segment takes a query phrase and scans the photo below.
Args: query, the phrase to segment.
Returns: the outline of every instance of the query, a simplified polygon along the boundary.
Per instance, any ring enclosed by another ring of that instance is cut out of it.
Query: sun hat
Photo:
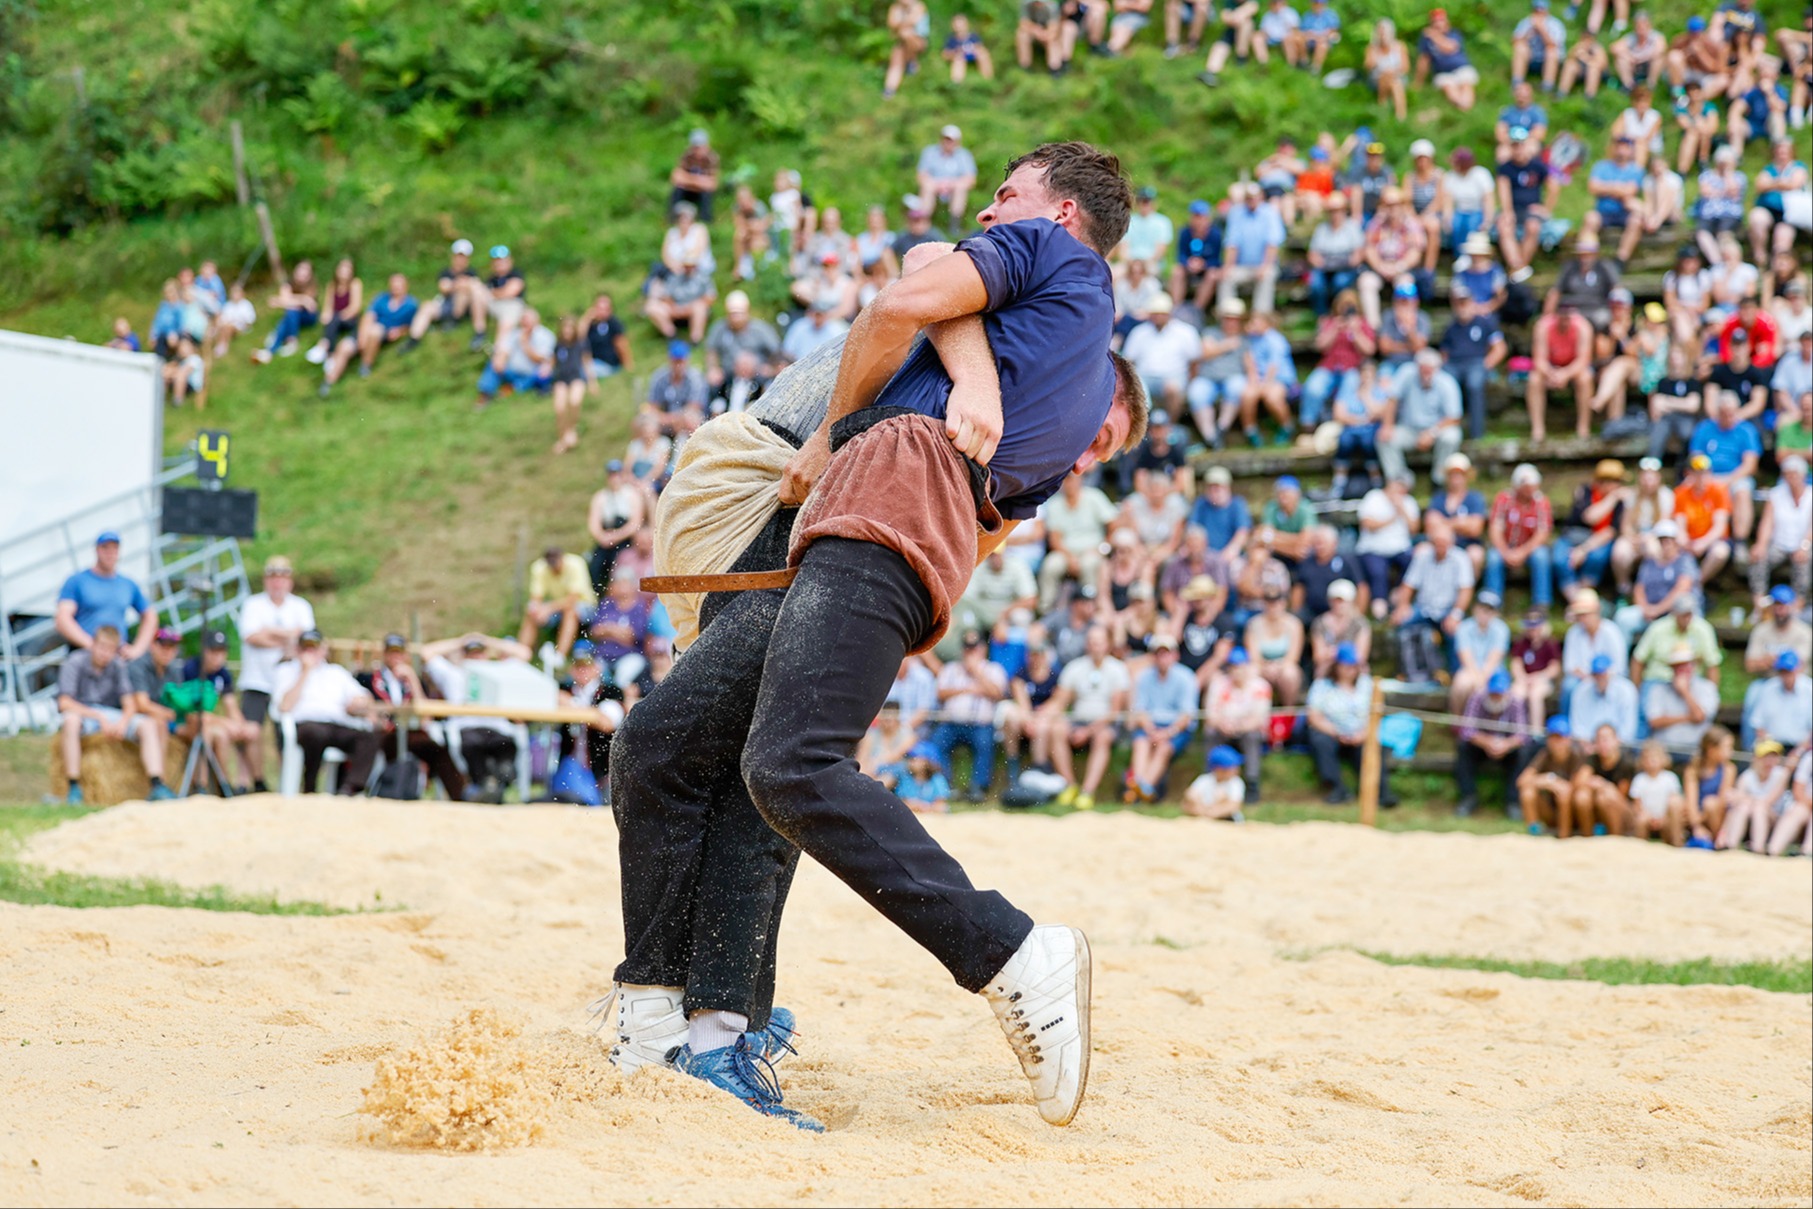
[[[1355,599],[1357,590],[1355,585],[1352,581],[1345,579],[1337,579],[1330,584],[1327,590],[1326,595],[1329,600],[1341,599],[1350,601]]]
[[[1599,461],[1595,466],[1594,479],[1607,479],[1622,482],[1627,478],[1627,471],[1622,461],[1610,457]]]

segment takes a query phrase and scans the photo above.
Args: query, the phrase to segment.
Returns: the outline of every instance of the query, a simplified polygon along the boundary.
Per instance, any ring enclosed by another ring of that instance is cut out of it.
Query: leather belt
[[[779,570],[693,575],[651,576],[640,579],[639,590],[659,594],[731,592],[788,587],[797,575],[797,568],[784,568]]]

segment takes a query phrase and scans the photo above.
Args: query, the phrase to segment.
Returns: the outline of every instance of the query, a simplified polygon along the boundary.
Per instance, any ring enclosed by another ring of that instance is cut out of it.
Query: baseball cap
[[[1594,675],[1609,673],[1613,667],[1613,661],[1609,655],[1602,654],[1594,657],[1590,665],[1590,672]]]
[[[1689,17],[1686,23],[1687,30],[1691,32],[1703,32],[1707,27],[1707,22],[1702,16],[1694,15]]]
[[[466,641],[461,649],[467,653],[479,652],[487,649],[487,644],[480,638],[474,637]]]
[[[1187,208],[1189,214],[1198,216],[1207,215],[1212,212],[1212,208],[1206,200],[1196,199],[1190,202]]]
[[[1780,468],[1783,472],[1794,471],[1804,474],[1808,472],[1808,463],[1805,457],[1798,454],[1794,454],[1780,460]]]
[[[1420,138],[1412,142],[1409,148],[1409,155],[1413,159],[1425,156],[1433,158],[1435,154],[1435,147],[1431,140],[1424,138]]]
[[[1743,327],[1737,327],[1730,332],[1728,338],[1731,344],[1736,345],[1748,344],[1749,340],[1749,334]]]
[[[1800,657],[1793,649],[1779,651],[1773,665],[1776,671],[1787,671],[1797,669],[1800,665]]]
[[[1671,607],[1671,612],[1675,614],[1687,613],[1691,614],[1697,611],[1698,606],[1696,595],[1689,591],[1676,598]]]
[[[667,351],[670,359],[681,360],[689,358],[692,350],[691,344],[684,340],[675,339],[669,342]]]
[[[809,309],[810,312],[820,314],[829,314],[837,308],[838,302],[835,298],[828,295],[824,295],[814,299]]]
[[[1457,452],[1448,457],[1443,464],[1443,473],[1451,473],[1457,471],[1472,473],[1473,465],[1469,457],[1465,453]]]
[[[1366,144],[1365,151],[1367,155],[1384,155],[1386,152],[1386,146],[1381,142],[1375,141],[1371,141]]]
[[[1210,751],[1209,762],[1211,768],[1232,769],[1242,767],[1242,758],[1240,753],[1230,746],[1224,745],[1218,745]]]
[[[1630,305],[1634,302],[1634,297],[1630,290],[1623,287],[1616,287],[1609,294],[1610,303]]]
[[[1357,589],[1352,581],[1344,579],[1337,579],[1329,585],[1326,594],[1329,600],[1341,599],[1350,601],[1355,599]]]
[[[908,751],[908,760],[924,760],[937,764],[941,763],[937,749],[929,742],[923,741],[916,744]]]
[[[1782,292],[1791,295],[1803,295],[1806,291],[1806,287],[1800,280],[1796,279],[1788,282],[1783,288]],[[1803,339],[1813,333],[1813,328],[1803,328],[1800,334]]]
[[[694,146],[703,146],[709,144],[709,134],[704,128],[694,128],[690,133],[688,139],[689,145]]]
[[[624,470],[624,463],[619,459],[611,459],[606,464],[605,468],[607,473],[616,473]]]
[[[181,637],[175,629],[167,626],[161,626],[155,632],[153,638],[154,642],[167,645],[180,643]]]
[[[1228,666],[1241,666],[1250,663],[1250,656],[1244,647],[1235,647],[1230,653],[1226,661]]]
[[[1773,588],[1769,595],[1771,601],[1778,604],[1791,605],[1796,601],[1795,592],[1790,586],[1783,584]]]
[[[1533,10],[1540,11],[1547,11],[1549,8],[1549,0],[1531,0],[1531,6]]]
[[[1174,308],[1173,303],[1169,295],[1161,292],[1155,296],[1147,308],[1149,314],[1171,314]]]
[[[1502,608],[1502,599],[1499,594],[1489,589],[1478,592],[1474,599],[1474,605],[1481,606],[1497,611]]]
[[[1337,648],[1336,657],[1336,665],[1349,666],[1357,666],[1360,662],[1356,648],[1352,644],[1344,643]]]
[[[202,644],[203,650],[224,650],[228,648],[228,636],[224,630],[212,630],[204,634]]]
[[[112,544],[119,545],[121,540],[119,535],[116,531],[110,530],[106,530],[98,534],[95,540],[96,545]]]
[[[501,259],[510,257],[511,253],[509,247],[503,244],[491,246],[489,253],[491,259]]]
[[[464,238],[454,240],[450,247],[450,252],[455,255],[471,255],[474,249],[472,242]]]
[[[1395,298],[1416,298],[1418,291],[1414,279],[1408,277],[1401,278],[1395,283],[1393,292]]]
[[[288,557],[274,556],[266,560],[262,572],[264,577],[281,576],[294,576],[293,567]]]
[[[1664,323],[1667,318],[1666,308],[1659,302],[1648,302],[1644,308],[1644,315],[1647,320],[1653,323]]]
[[[1652,535],[1659,540],[1666,539],[1680,539],[1680,528],[1673,520],[1665,520],[1655,525],[1652,530]]]
[[[1528,462],[1519,464],[1514,468],[1511,479],[1514,486],[1537,485],[1543,480],[1539,468]]]
[[[1640,459],[1638,463],[1638,467],[1640,471],[1654,471],[1659,472],[1662,468],[1662,463],[1659,458],[1646,456]]]
[[[1501,668],[1493,673],[1488,679],[1486,687],[1488,692],[1495,695],[1501,695],[1507,693],[1512,686],[1512,679],[1509,673]]]
[[[1706,454],[1701,453],[1692,455],[1689,460],[1689,469],[1701,471],[1710,469],[1711,464],[1710,459]]]
[[[1232,480],[1230,471],[1224,466],[1211,466],[1205,476],[1205,482],[1209,485],[1231,486]]]
[[[1097,596],[1097,587],[1092,583],[1084,583],[1079,587],[1076,599],[1094,601]]]
[[[1418,365],[1434,368],[1439,368],[1443,362],[1442,354],[1436,349],[1427,347],[1418,351],[1415,357],[1415,361]]]
[[[1627,134],[1618,134],[1613,141],[1616,144],[1622,144],[1631,145],[1635,143],[1635,139],[1631,136]]]
[[[1295,475],[1284,475],[1275,480],[1274,487],[1278,491],[1289,490],[1301,491],[1301,483]]]
[[[940,137],[955,140],[960,140],[962,136],[962,132],[958,126],[954,124],[947,124],[940,129]]]
[[[903,207],[910,215],[922,215],[929,212],[923,200],[916,194],[908,193],[901,198]]]
[[[383,638],[383,649],[387,651],[394,650],[407,650],[407,641],[403,635],[392,631]]]
[[[1566,716],[1556,715],[1548,720],[1546,727],[1547,733],[1552,736],[1563,737],[1571,737],[1571,726]]]
[[[302,632],[299,636],[298,641],[299,645],[304,646],[321,645],[324,640],[322,633],[319,629],[312,628]]]
[[[1157,409],[1149,412],[1148,423],[1148,431],[1152,428],[1170,424],[1172,419],[1169,413],[1161,409]]]
[[[582,640],[575,643],[570,652],[568,658],[569,664],[595,662],[595,647],[588,641]]]
[[[971,649],[984,646],[986,641],[980,632],[972,630],[964,633],[961,642],[964,649]]]
[[[1148,644],[1153,651],[1164,649],[1174,651],[1178,649],[1178,645],[1174,637],[1168,634],[1160,633],[1152,638]]]
[[[1566,611],[1569,616],[1595,610],[1601,608],[1601,599],[1597,591],[1591,588],[1583,588],[1575,594],[1573,599],[1568,605]]]
[[[1540,607],[1533,606],[1527,609],[1522,619],[1522,624],[1525,629],[1532,629],[1540,627],[1548,622],[1548,616],[1546,610]]]
[[[1142,186],[1136,193],[1137,200],[1144,201],[1151,201],[1156,199],[1158,194],[1156,188],[1149,186]]]
[[[1327,149],[1318,145],[1311,148],[1309,152],[1309,159],[1319,162],[1328,160],[1329,156]],[[1325,2],[1325,0],[1319,0],[1319,2]]]
[[[734,290],[725,296],[725,309],[729,311],[748,310],[750,306],[750,301],[747,293],[741,290]]]
[[[1521,125],[1511,126],[1508,132],[1512,141],[1517,142],[1521,142],[1527,140],[1530,136],[1530,131],[1528,127]]]
[[[1764,739],[1755,745],[1753,754],[1758,757],[1783,754],[1784,748],[1780,743],[1770,739]]]

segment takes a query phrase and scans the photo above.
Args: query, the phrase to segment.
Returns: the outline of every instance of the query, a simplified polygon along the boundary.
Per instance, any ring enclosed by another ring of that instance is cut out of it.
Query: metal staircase
[[[50,729],[56,725],[56,678],[70,649],[53,627],[57,588],[47,586],[91,565],[93,535],[106,528],[119,532],[126,549],[150,550],[151,574],[141,586],[159,613],[160,623],[184,634],[233,622],[250,588],[237,539],[175,537],[161,533],[162,489],[194,478],[195,455],[192,450],[168,458],[155,482],[71,514],[58,521],[0,543],[0,733]]]

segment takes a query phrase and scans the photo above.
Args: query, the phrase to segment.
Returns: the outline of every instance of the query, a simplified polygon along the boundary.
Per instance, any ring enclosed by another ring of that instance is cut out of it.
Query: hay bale
[[[81,783],[87,804],[101,806],[146,799],[150,788],[136,744],[95,734],[82,738]],[[165,782],[173,789],[178,787],[190,746],[187,740],[175,736],[165,735]],[[53,735],[49,747],[49,779],[52,796],[59,799],[67,796],[68,786],[60,750],[60,736]]]

